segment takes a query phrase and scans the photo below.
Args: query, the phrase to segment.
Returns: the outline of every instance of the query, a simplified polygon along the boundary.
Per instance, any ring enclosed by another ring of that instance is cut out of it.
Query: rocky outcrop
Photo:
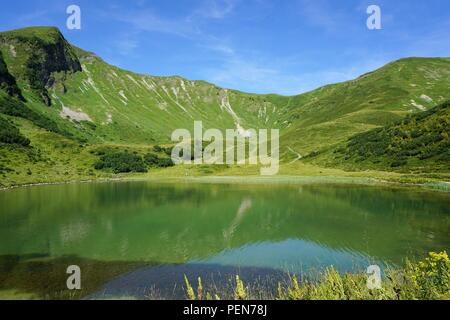
[[[17,60],[15,72],[15,76],[28,83],[32,91],[41,98],[46,105],[50,106],[52,102],[47,90],[58,82],[66,89],[64,82],[68,74],[82,71],[81,65],[72,47],[63,36],[56,28],[30,28],[12,32],[8,32],[0,34],[0,43],[4,48],[5,46],[14,48],[15,56],[10,58]]]
[[[4,91],[10,95],[18,98],[23,101],[24,99],[19,88],[18,87],[15,79],[9,72],[6,65],[5,61],[4,61],[2,52],[0,50],[0,90]]]

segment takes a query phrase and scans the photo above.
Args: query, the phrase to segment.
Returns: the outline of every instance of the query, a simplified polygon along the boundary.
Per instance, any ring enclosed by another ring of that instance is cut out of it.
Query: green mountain
[[[401,171],[434,172],[450,172],[450,100],[430,110],[417,114],[411,115],[397,122],[353,136],[339,148],[333,150],[332,154],[318,155],[317,159],[328,160],[328,165],[339,166],[352,170],[363,168],[379,169],[390,168]]]
[[[303,155],[346,140],[354,134],[366,131],[371,128],[378,127],[402,118],[407,115],[422,112],[442,103],[450,98],[449,86],[450,82],[450,58],[409,58],[393,62],[373,72],[362,76],[352,81],[326,86],[302,95],[282,99],[285,111],[281,121],[290,123],[281,141],[286,145]],[[280,101],[278,97],[273,98]]]
[[[5,62],[3,58],[2,52],[0,52],[0,90],[1,90],[6,93],[10,96],[18,98],[23,100],[23,98],[18,87],[15,79],[9,72]]]
[[[68,43],[58,29],[49,27],[34,27],[0,33],[0,113],[5,120],[20,131],[20,135],[31,141],[30,147],[4,142],[0,145],[0,171],[4,186],[24,182],[55,181],[103,176],[95,167],[99,155],[105,157],[105,150],[112,149],[118,152],[127,149],[142,156],[150,151],[154,145],[169,145],[172,131],[179,128],[193,129],[194,120],[202,120],[205,128],[217,128],[223,130],[231,128],[245,129],[280,128],[281,155],[286,167],[306,155],[335,148],[357,134],[382,126],[410,115],[419,114],[450,98],[450,58],[409,58],[393,62],[373,72],[351,81],[327,86],[297,96],[259,95],[224,89],[203,81],[193,81],[178,77],[157,77],[130,72],[110,65],[94,54],[83,50]],[[289,173],[297,174],[295,165]],[[174,174],[181,173],[179,169],[172,168]],[[124,158],[120,155],[112,158]]]
[[[43,113],[50,118],[60,123],[62,127],[74,134],[93,142],[130,143],[142,143],[169,142],[171,133],[177,128],[193,128],[193,120],[203,120],[205,126],[222,129],[240,127],[273,127],[275,121],[280,115],[278,108],[263,97],[223,89],[202,81],[191,81],[178,77],[153,77],[126,71],[107,64],[94,54],[82,50],[68,44],[60,32],[53,28],[30,28],[0,34],[0,45],[11,74],[16,78],[31,108]],[[43,103],[50,107],[45,110]]]

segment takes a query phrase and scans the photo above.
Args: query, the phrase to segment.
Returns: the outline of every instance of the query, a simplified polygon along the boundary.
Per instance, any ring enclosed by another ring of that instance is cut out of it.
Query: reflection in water
[[[195,264],[188,263],[180,265],[168,265],[144,267],[128,273],[116,277],[104,285],[94,293],[85,298],[90,299],[130,298],[141,299],[185,299],[186,295],[183,287],[185,275],[188,279],[196,280],[201,275],[204,292],[220,292],[222,297],[229,296],[233,296],[233,290],[232,281],[238,273],[245,283],[251,283],[255,285],[255,289],[263,288],[266,295],[271,295],[275,296],[278,284],[288,280],[288,275],[283,272],[269,268],[247,267],[239,267],[197,263]]]
[[[345,248],[337,249],[332,249],[322,245],[317,244],[313,242],[295,239],[290,239],[279,242],[264,242],[249,244],[240,248],[226,250],[218,254],[208,258],[191,261],[191,263],[211,264],[229,266],[272,268],[289,273],[297,273],[318,271],[314,269],[320,269],[325,260],[329,266],[334,266],[341,272],[365,270],[369,263],[382,265],[384,261],[377,261],[366,255],[364,253],[354,252]]]
[[[247,211],[252,208],[252,202],[251,198],[247,198],[242,201],[242,202],[236,214],[236,215],[228,229],[224,231],[224,237],[227,243],[229,243],[233,235],[235,230],[238,226],[241,221],[242,220],[245,213]]]
[[[207,276],[208,270],[255,270],[264,270],[263,274],[287,271],[300,273],[310,269],[318,269],[333,265],[343,272],[364,268],[370,263],[402,264],[404,257],[422,257],[429,251],[449,250],[449,213],[450,195],[446,193],[358,186],[299,186],[156,184],[141,182],[122,183],[88,184],[38,187],[0,192],[0,291],[17,288],[43,296],[42,290],[34,288],[44,281],[66,276],[64,266],[58,262],[72,260],[89,261],[91,267],[82,273],[95,279],[98,287],[103,284],[111,291],[116,290],[114,276],[141,266],[167,280],[171,273],[163,276],[164,270],[179,270],[185,266],[194,274]],[[153,278],[139,278],[147,286],[152,285]],[[53,294],[53,287],[49,285],[47,294]],[[19,285],[28,279],[29,286]],[[40,272],[32,272],[37,264]],[[159,265],[158,270],[148,266]],[[166,286],[171,286],[173,281],[168,281]]]
[[[69,224],[65,225],[61,225],[60,230],[60,240],[62,244],[67,243],[80,241],[82,240],[88,235],[89,231],[90,225],[82,221],[78,221],[80,222],[70,222]]]

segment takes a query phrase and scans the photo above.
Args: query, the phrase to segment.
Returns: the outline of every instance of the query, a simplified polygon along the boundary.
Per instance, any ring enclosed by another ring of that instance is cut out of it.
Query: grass
[[[141,156],[133,153],[123,152],[114,152],[112,153],[107,153],[100,156],[100,160],[96,162],[95,167],[96,170],[111,170],[115,173],[143,172],[147,172],[146,166]]]
[[[450,174],[448,158],[441,158],[448,150],[448,107],[424,112],[449,99],[450,58],[402,59],[352,81],[326,86],[298,96],[258,95],[223,89],[203,81],[192,81],[179,77],[156,77],[135,73],[107,64],[96,55],[70,45],[56,28],[41,27],[17,30],[0,34],[0,188],[29,184],[118,179],[166,182],[256,184],[395,184],[418,185],[440,191],[449,191]],[[243,282],[239,277],[233,279],[235,285],[228,293],[209,291],[208,284],[200,283],[195,291],[186,278],[189,299],[198,299],[315,299],[448,299],[448,256],[432,255],[421,264],[407,264],[403,270],[393,270],[383,281],[383,291],[370,291],[365,287],[365,274],[339,275],[332,267],[316,281],[310,282],[294,278],[288,283],[281,284],[276,295]],[[202,120],[205,128],[230,129],[239,124],[246,128],[280,128],[282,160],[279,177],[260,177],[259,166],[193,165],[172,166],[167,160],[171,133],[178,128],[193,130],[193,120]],[[0,297],[33,298],[25,291],[0,292]],[[113,275],[120,274],[124,266],[111,271],[108,265],[99,264]],[[305,159],[309,153],[317,156]],[[99,284],[101,279],[94,279],[93,283]],[[73,298],[61,294],[60,298]]]
[[[30,144],[30,140],[29,140],[22,135],[16,126],[7,120],[0,116],[0,143],[2,143],[12,145],[16,145],[25,147],[29,145]]]
[[[282,180],[288,180],[294,183],[299,183],[316,181],[350,183],[384,181],[423,183],[434,183],[442,180],[442,176],[436,177],[424,177],[420,179],[416,176],[408,177],[402,174],[372,170],[365,172],[349,172],[339,169],[322,167],[300,161],[290,164],[282,163],[279,176],[268,179],[261,179],[258,166],[200,165],[202,166],[184,165],[166,168],[161,168],[150,161],[148,155],[155,155],[160,159],[167,159],[167,150],[170,150],[169,146],[134,145],[112,144],[84,144],[62,136],[39,127],[27,120],[15,117],[7,117],[20,131],[20,133],[31,141],[31,146],[27,148],[12,148],[6,145],[0,145],[0,164],[5,170],[0,175],[0,182],[3,187],[18,185],[44,183],[58,183],[74,181],[86,181],[108,179],[160,179],[179,178],[184,179],[192,177],[197,178],[204,177],[204,180],[217,181],[214,177],[237,177],[229,181],[254,181],[258,183],[275,183]],[[143,158],[147,157],[148,173],[116,174],[112,171],[96,170],[94,165],[99,161],[100,155],[107,153],[127,152],[131,154],[137,154]]]
[[[157,158],[151,156],[153,146],[171,144],[170,137],[174,129],[183,128],[193,131],[193,120],[202,120],[205,128],[230,129],[239,124],[245,128],[279,128],[282,160],[280,176],[323,176],[332,178],[372,179],[400,183],[433,184],[450,180],[448,158],[441,161],[437,171],[435,157],[428,158],[426,169],[418,162],[414,170],[403,170],[402,161],[385,160],[371,166],[356,160],[332,162],[334,155],[329,152],[354,136],[357,148],[361,142],[355,135],[382,127],[393,120],[401,120],[406,116],[420,114],[422,108],[428,110],[437,104],[449,99],[450,58],[415,58],[398,60],[352,81],[326,86],[298,96],[258,95],[223,89],[203,81],[192,81],[177,77],[156,77],[130,72],[108,64],[96,55],[70,45],[56,28],[36,27],[0,33],[0,73],[6,77],[0,95],[0,112],[16,124],[23,136],[31,141],[31,148],[26,150],[0,145],[0,163],[2,170],[0,184],[4,187],[31,183],[60,182],[114,178],[138,178],[202,176],[254,176],[259,174],[259,168],[247,166],[182,166],[170,167],[163,152],[156,152]],[[100,159],[93,153],[102,148],[112,148],[118,152],[130,152],[147,159],[148,173],[122,175],[113,172],[145,170],[95,170],[95,164]],[[315,162],[297,158],[316,152],[325,159]],[[14,85],[27,101],[11,97]],[[42,83],[50,80],[51,84],[43,88]]]
[[[338,272],[331,266],[322,272],[311,274],[304,274],[300,276],[286,275],[286,279],[276,285],[272,289],[273,282],[257,281],[248,284],[238,275],[222,284],[204,283],[200,277],[194,280],[184,276],[185,300],[236,300],[240,301],[251,300],[403,300],[450,300],[450,261],[446,252],[436,253],[431,252],[426,258],[421,261],[414,263],[407,260],[403,268],[388,268],[383,275],[380,288],[370,289],[367,284],[369,275],[364,273],[350,273],[342,274]],[[49,261],[42,257],[27,260],[17,260],[14,271],[7,269],[3,271],[0,281],[7,287],[10,282],[18,289],[9,289],[0,291],[0,299],[27,300],[33,299],[68,300],[81,299],[96,291],[107,280],[122,273],[139,268],[142,263],[106,262],[91,260],[78,259],[76,264],[89,272],[85,272],[83,290],[75,292],[68,291],[65,287],[66,273],[54,272],[49,271],[63,270],[77,258],[65,257]],[[158,293],[158,288],[149,287],[146,295],[148,299],[163,299]],[[25,282],[22,277],[13,278],[31,270],[30,276]],[[47,286],[42,287],[42,279],[46,280]]]
[[[10,118],[23,135],[31,141],[31,147],[27,148],[11,147],[0,143],[0,167],[4,169],[0,174],[0,184],[4,187],[19,185],[46,183],[56,183],[110,179],[143,180],[162,180],[167,179],[168,181],[192,179],[199,182],[254,183],[290,183],[294,184],[319,183],[381,184],[385,183],[406,184],[424,184],[428,187],[442,186],[438,190],[446,190],[446,185],[441,181],[450,181],[450,175],[443,173],[437,175],[427,174],[422,175],[383,171],[374,169],[365,171],[349,172],[342,169],[322,167],[318,165],[299,161],[289,164],[282,162],[278,176],[265,178],[260,176],[259,167],[246,165],[238,166],[216,165],[181,165],[167,168],[163,168],[151,162],[147,155],[155,154],[159,159],[168,159],[165,152],[156,153],[153,147],[145,145],[97,144],[81,144],[73,140],[37,127],[29,121],[18,118]],[[127,152],[131,154],[136,154],[144,159],[147,156],[147,173],[114,174],[114,170],[96,170],[95,167],[105,150],[110,153],[120,153]]]
[[[430,173],[449,172],[450,148],[450,101],[428,111],[407,117],[397,122],[384,127],[359,134],[352,137],[346,142],[333,149],[326,151],[322,154],[318,153],[309,157],[311,162],[322,163],[329,166],[340,167],[349,170],[373,169],[384,170],[388,168],[392,171],[416,173]]]
[[[309,280],[305,277],[300,280],[295,275],[285,284],[279,283],[276,295],[272,293],[268,289],[245,284],[237,275],[231,291],[221,290],[216,287],[212,287],[212,291],[207,291],[198,277],[198,287],[194,288],[185,276],[185,285],[186,299],[191,300],[257,300],[261,299],[278,300],[450,300],[450,261],[446,252],[438,253],[432,253],[421,262],[413,263],[407,261],[403,269],[388,269],[379,289],[368,289],[368,274],[340,274],[332,266],[320,274],[316,280]]]
[[[4,168],[0,174],[0,185],[4,187],[27,184],[50,183],[78,180],[90,180],[99,178],[105,176],[93,169],[96,158],[90,154],[87,147],[77,142],[59,135],[37,127],[29,121],[18,118],[14,118],[14,122],[22,134],[28,138],[31,142],[29,147],[12,146],[0,143],[0,167]]]
[[[428,110],[437,104],[445,102],[449,97],[446,88],[450,80],[449,64],[450,59],[446,58],[435,59],[417,58],[409,58],[395,61],[371,73],[354,80],[338,84],[326,86],[305,94],[284,99],[276,97],[271,99],[285,105],[283,116],[279,121],[292,123],[283,133],[281,139],[283,148],[288,146],[303,155],[331,147],[346,140],[354,135],[401,119],[408,115],[418,113],[422,110]],[[287,157],[293,158],[296,156],[284,150]]]

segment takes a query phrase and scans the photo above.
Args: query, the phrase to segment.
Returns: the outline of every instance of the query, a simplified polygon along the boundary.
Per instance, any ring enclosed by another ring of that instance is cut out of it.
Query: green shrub
[[[48,118],[36,112],[29,108],[21,101],[16,98],[6,96],[0,92],[0,113],[11,116],[23,118],[30,121],[39,127],[55,133],[58,133],[64,136],[71,138],[73,136],[67,132],[60,129],[55,122]]]
[[[406,272],[407,276],[411,281],[416,291],[417,298],[422,299],[438,299],[442,296],[446,296],[450,298],[449,294],[450,290],[450,260],[446,252],[438,253],[431,252],[427,258],[416,265],[408,263]]]
[[[400,166],[405,166],[407,164],[407,160],[403,159],[396,159],[398,160],[395,160],[391,163],[391,167],[393,168],[402,167]]]
[[[141,172],[147,172],[147,170],[143,160],[141,156],[133,154],[126,152],[112,152],[110,153],[106,152],[100,156],[100,160],[95,164],[95,169],[100,170],[112,170],[115,174],[120,173]]]
[[[162,158],[157,155],[158,154],[151,153],[149,153],[144,156],[144,160],[146,164],[150,166],[164,168],[171,167],[175,165],[172,160],[173,159],[167,158]]]
[[[1,118],[0,119],[0,142],[8,144],[12,144],[24,146],[29,146],[30,144],[30,140],[25,137],[20,133],[19,129],[5,119]]]
[[[163,149],[161,146],[157,145],[153,147],[153,151],[157,153],[160,153],[164,150]]]
[[[159,161],[159,158],[157,154],[151,153],[149,153],[145,155],[144,158],[145,163],[149,165],[157,165]]]
[[[173,159],[167,158],[162,158],[159,163],[159,167],[164,168],[173,167],[175,165],[173,161],[171,160]]]
[[[410,159],[419,160],[433,164],[437,161],[447,161],[448,157],[448,150],[450,147],[450,126],[448,120],[450,117],[450,101],[437,106],[428,111],[408,116],[406,119],[391,124],[384,127],[375,129],[355,135],[349,139],[346,145],[337,146],[335,153],[340,154],[347,161],[358,163],[358,167],[362,168],[376,164],[375,166],[384,169],[386,163],[390,163],[390,168],[394,168],[418,166],[423,169],[425,164],[418,164],[418,161],[409,161]],[[436,168],[444,168],[441,166],[433,166]],[[425,167],[433,168],[430,165]]]
[[[164,152],[167,156],[171,157],[173,148],[171,147],[166,147],[168,148],[164,148]]]

